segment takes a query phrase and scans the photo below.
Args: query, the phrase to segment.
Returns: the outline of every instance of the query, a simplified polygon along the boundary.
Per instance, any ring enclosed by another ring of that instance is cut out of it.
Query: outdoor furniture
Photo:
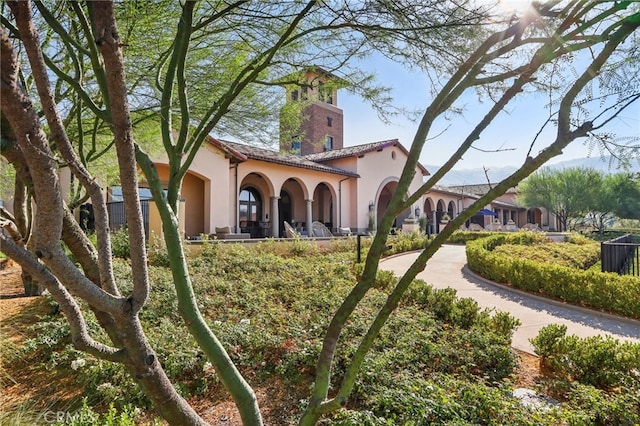
[[[348,227],[340,227],[339,230],[339,234],[342,235],[350,236],[352,233],[350,228]]]
[[[471,223],[469,226],[469,231],[482,231],[485,229],[479,224],[475,223]]]
[[[220,240],[243,239],[251,239],[251,235],[248,233],[235,233],[231,231],[231,227],[227,226],[228,227],[215,227],[215,234],[209,236]]]
[[[300,238],[301,236],[289,222],[285,221],[284,220],[284,225],[286,237],[289,238]]]
[[[315,221],[313,222],[312,223],[312,236],[317,237],[333,237],[333,235],[329,229],[323,224],[321,222]]]

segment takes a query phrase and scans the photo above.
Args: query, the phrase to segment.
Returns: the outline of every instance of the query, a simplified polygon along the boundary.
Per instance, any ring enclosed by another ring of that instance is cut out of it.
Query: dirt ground
[[[82,396],[80,387],[71,378],[62,376],[52,371],[45,371],[36,368],[24,359],[10,365],[6,364],[7,351],[20,347],[25,337],[24,332],[27,326],[34,323],[39,315],[47,314],[52,308],[40,297],[25,297],[20,277],[20,268],[12,261],[4,259],[0,261],[0,414],[27,407],[37,411],[66,406],[73,400]],[[241,426],[240,417],[232,401],[213,397],[220,402],[211,405],[211,399],[201,399],[189,401],[205,420],[216,426]],[[519,360],[517,369],[514,373],[514,379],[517,387],[532,387],[540,376],[538,356],[518,351]],[[272,397],[284,391],[284,386],[275,384],[273,387],[256,390],[266,423],[273,414],[266,401],[277,401],[281,399]]]

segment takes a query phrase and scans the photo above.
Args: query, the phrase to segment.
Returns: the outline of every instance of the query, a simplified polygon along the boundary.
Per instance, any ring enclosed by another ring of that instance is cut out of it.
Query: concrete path
[[[529,339],[536,336],[541,328],[549,324],[566,324],[568,334],[574,334],[583,337],[598,335],[610,335],[618,340],[640,343],[640,322],[568,305],[556,301],[552,301],[509,288],[486,280],[471,272],[466,265],[465,247],[458,245],[445,245],[428,261],[426,269],[417,276],[436,288],[452,287],[457,290],[458,297],[467,297],[475,299],[481,308],[493,308],[503,311],[507,311],[520,320],[522,324],[515,332],[513,338],[513,347],[530,353],[534,353]],[[399,276],[404,273],[417,257],[417,251],[385,259],[381,263],[381,269],[393,271]]]

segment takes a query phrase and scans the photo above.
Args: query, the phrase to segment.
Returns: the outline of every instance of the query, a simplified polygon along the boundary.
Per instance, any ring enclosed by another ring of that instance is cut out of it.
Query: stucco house
[[[309,225],[317,220],[336,233],[347,228],[352,232],[365,232],[383,214],[396,187],[408,155],[407,149],[397,140],[385,140],[345,148],[343,134],[343,112],[338,106],[338,85],[331,85],[332,75],[322,70],[306,71],[305,77],[308,84],[301,89],[297,87],[287,91],[287,102],[305,101],[304,119],[300,128],[292,131],[281,126],[281,138],[278,151],[209,137],[199,152],[184,182],[181,195],[184,201],[184,232],[189,237],[215,233],[216,229],[226,228],[255,237],[284,237],[284,221],[292,224],[302,234],[309,233]],[[470,188],[438,186],[395,219],[399,229],[405,218],[417,212],[426,216],[432,224],[432,232],[438,232],[441,218],[446,214],[453,218],[480,196]],[[483,227],[497,220],[504,225],[511,221],[518,225],[526,223],[526,210],[518,207],[513,197],[505,196],[486,207],[496,211],[495,216],[477,215],[470,221]],[[417,191],[429,173],[423,165],[418,164],[409,192]],[[166,163],[157,158],[156,165],[162,178],[169,172]]]
[[[345,147],[343,133],[343,112],[338,106],[338,84],[332,84],[336,77],[318,68],[305,72],[306,85],[287,89],[287,102],[304,102],[302,125],[294,130],[281,125],[279,151],[209,137],[199,150],[183,182],[179,220],[182,231],[188,239],[215,233],[221,229],[247,237],[283,237],[285,220],[303,234],[308,234],[311,222],[320,222],[335,233],[347,232],[357,233],[369,230],[383,214],[397,185],[408,155],[407,149],[396,139]],[[482,184],[454,187],[437,186],[396,218],[395,226],[401,228],[405,218],[417,213],[427,217],[430,232],[438,232],[442,216],[456,217],[483,193]],[[490,229],[495,224],[521,226],[528,222],[544,225],[544,216],[540,209],[526,210],[515,204],[515,192],[511,191],[484,208],[485,213],[474,216],[467,224]],[[123,209],[118,213],[118,187],[109,188],[111,225],[115,230],[123,219]],[[423,165],[418,164],[410,189],[411,194],[420,187],[429,173]],[[161,180],[167,180],[169,169],[166,159],[156,157],[154,161]],[[152,202],[147,200],[143,206],[146,223],[154,222]],[[153,227],[152,232],[160,232],[158,227]],[[141,193],[146,192],[141,182]]]

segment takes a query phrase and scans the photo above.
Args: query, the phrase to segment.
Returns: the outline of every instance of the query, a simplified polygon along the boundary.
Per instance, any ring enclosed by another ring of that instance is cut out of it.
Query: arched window
[[[256,189],[250,187],[244,189],[240,192],[239,203],[239,220],[248,222],[261,220],[262,214],[262,202],[260,194]]]

